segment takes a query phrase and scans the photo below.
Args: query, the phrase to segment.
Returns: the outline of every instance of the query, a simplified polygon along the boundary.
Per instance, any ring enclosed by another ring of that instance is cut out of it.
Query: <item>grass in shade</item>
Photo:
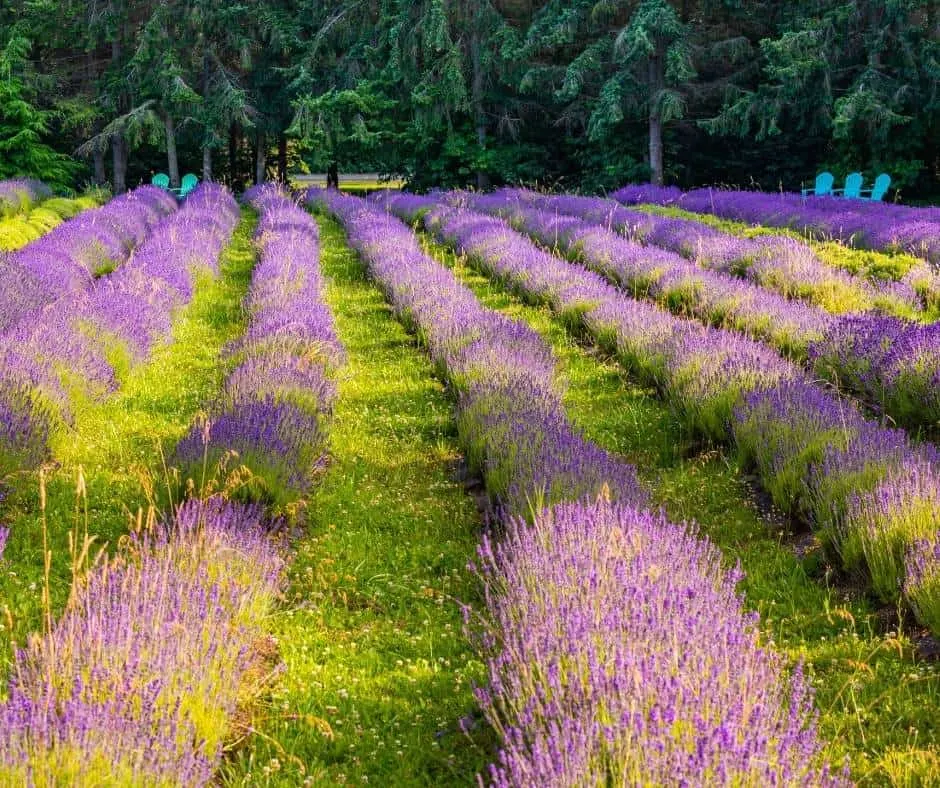
[[[489,733],[475,722],[471,682],[481,679],[482,664],[476,660],[462,634],[462,618],[456,601],[475,601],[475,586],[465,569],[478,541],[480,518],[473,500],[455,478],[459,462],[452,406],[427,357],[392,315],[379,290],[365,279],[364,266],[348,248],[340,227],[330,220],[321,220],[321,265],[328,282],[326,296],[349,361],[340,373],[338,398],[331,424],[331,465],[308,502],[306,533],[295,541],[288,599],[272,625],[288,670],[253,725],[259,731],[234,753],[222,776],[228,785],[469,785],[493,749]],[[469,719],[470,734],[460,732],[460,719]]]
[[[910,632],[883,632],[877,610],[843,583],[839,585],[815,552],[798,560],[784,522],[765,510],[733,458],[723,452],[695,446],[653,391],[640,388],[624,376],[616,363],[599,355],[568,332],[546,307],[526,305],[442,247],[427,240],[428,251],[451,267],[486,305],[529,323],[552,345],[568,387],[564,402],[569,416],[594,442],[631,460],[673,521],[695,519],[731,562],[739,561],[747,575],[741,586],[749,607],[758,611],[766,638],[794,661],[803,660],[816,688],[822,737],[830,743],[826,755],[833,764],[850,758],[853,777],[864,785],[929,785],[940,775],[940,724],[935,713],[940,704],[940,665],[915,662]]]
[[[242,302],[255,260],[251,236],[256,221],[254,213],[246,210],[229,246],[222,256],[220,278],[203,277],[197,284],[193,301],[176,315],[171,343],[157,346],[148,361],[124,374],[121,389],[104,403],[76,402],[74,427],[55,436],[52,443],[53,466],[46,471],[46,511],[52,558],[50,589],[54,616],[67,599],[72,578],[68,542],[70,528],[96,536],[93,552],[125,535],[138,507],[147,505],[146,485],[165,479],[160,459],[185,432],[201,407],[219,390],[226,370],[219,350],[244,328]],[[23,643],[28,634],[42,627],[43,556],[38,474],[32,473],[9,480],[6,499],[0,505],[0,522],[11,527],[9,540],[0,565],[0,678],[7,673],[14,643]]]

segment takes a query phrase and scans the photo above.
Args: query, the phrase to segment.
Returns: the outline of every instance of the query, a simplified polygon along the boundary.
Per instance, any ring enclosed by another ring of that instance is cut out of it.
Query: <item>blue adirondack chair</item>
[[[816,176],[814,188],[811,189],[807,188],[802,189],[802,196],[823,196],[831,194],[834,183],[834,176],[829,171],[824,171]]]
[[[182,177],[180,188],[174,191],[177,195],[179,199],[183,199],[191,192],[195,189],[199,182],[197,176],[191,173],[187,173]]]
[[[170,190],[170,181],[169,176],[164,173],[157,173],[151,177],[151,184],[166,190]]]
[[[860,172],[853,172],[846,177],[844,189],[833,189],[832,194],[841,194],[844,198],[853,199],[859,199],[864,180]]]
[[[882,201],[890,186],[891,182],[891,178],[889,174],[885,173],[881,173],[876,177],[872,189],[864,189],[860,190],[860,199],[872,201]]]

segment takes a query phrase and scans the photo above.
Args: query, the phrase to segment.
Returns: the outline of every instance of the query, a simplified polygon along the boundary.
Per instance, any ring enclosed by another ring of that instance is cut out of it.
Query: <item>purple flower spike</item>
[[[344,223],[350,243],[361,255],[401,318],[421,335],[434,361],[458,389],[457,424],[470,464],[483,475],[489,492],[496,504],[517,515],[529,511],[534,502],[562,500],[583,495],[592,496],[605,489],[611,497],[641,505],[648,499],[632,467],[586,440],[567,421],[555,383],[554,359],[546,343],[529,327],[483,307],[470,290],[449,271],[425,253],[409,227],[368,202],[340,194],[312,190],[308,199],[321,201]],[[568,287],[568,282],[551,280],[560,297],[570,297],[586,307],[596,297],[590,288]],[[468,217],[458,231],[474,239],[487,237],[478,217]],[[500,248],[502,237],[492,237],[493,248]],[[598,279],[598,287],[610,287]]]
[[[567,786],[577,784],[849,785],[846,774],[831,774],[822,761],[811,689],[798,667],[789,677],[780,656],[760,645],[756,616],[747,613],[735,588],[741,572],[724,572],[719,551],[690,527],[673,525],[659,515],[604,501],[562,505],[540,511],[532,524],[512,518],[498,544],[484,537],[476,570],[484,584],[488,618],[473,631],[487,659],[487,685],[476,692],[486,718],[504,736],[497,762],[490,767],[489,782],[497,786]]]

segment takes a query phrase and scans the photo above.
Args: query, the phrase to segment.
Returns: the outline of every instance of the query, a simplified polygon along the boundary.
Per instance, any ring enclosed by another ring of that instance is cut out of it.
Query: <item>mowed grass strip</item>
[[[424,236],[428,252],[452,268],[484,304],[530,324],[551,344],[567,387],[564,401],[570,418],[593,441],[633,462],[673,521],[694,520],[721,549],[730,565],[739,560],[746,576],[740,587],[749,608],[759,611],[765,639],[795,663],[802,659],[817,691],[821,735],[829,744],[827,758],[835,765],[849,757],[854,778],[864,785],[932,785],[940,774],[940,721],[935,714],[940,702],[940,671],[937,664],[915,662],[910,632],[883,632],[876,609],[864,598],[835,583],[834,570],[820,561],[817,553],[802,561],[797,557],[782,521],[765,511],[733,457],[722,451],[698,449],[654,391],[640,387],[626,377],[617,363],[592,350],[588,339],[571,334],[547,307],[528,305],[473,269],[467,261]]]
[[[460,463],[451,402],[425,354],[399,324],[334,221],[321,219],[321,264],[328,281],[326,297],[349,358],[339,376],[339,395],[331,423],[331,464],[306,506],[306,534],[295,540],[288,599],[272,625],[287,669],[253,725],[258,732],[234,752],[222,778],[228,785],[469,785],[493,751],[488,732],[475,722],[471,682],[482,679],[482,668],[463,635],[459,602],[475,602],[476,586],[465,569],[477,545],[481,520],[473,499],[454,478]]]
[[[244,330],[245,317],[242,305],[256,257],[251,238],[257,220],[253,211],[245,209],[232,241],[222,255],[220,277],[203,276],[197,281],[193,300],[175,316],[171,343],[157,345],[148,361],[123,374],[121,389],[104,402],[76,402],[74,427],[56,436],[51,445],[54,464],[46,477],[46,517],[52,557],[50,593],[54,617],[66,602],[72,579],[69,551],[69,531],[74,530],[81,537],[85,529],[96,539],[93,551],[107,544],[111,547],[127,532],[139,508],[148,505],[147,485],[163,485],[166,478],[160,454],[169,454],[199,412],[219,390],[228,368],[220,353],[225,344]],[[11,526],[10,538],[0,565],[0,678],[7,673],[14,643],[23,643],[28,634],[42,627],[43,555],[38,473],[31,473],[11,480],[7,498],[0,506],[0,521]],[[86,488],[82,496],[79,490],[79,468]]]

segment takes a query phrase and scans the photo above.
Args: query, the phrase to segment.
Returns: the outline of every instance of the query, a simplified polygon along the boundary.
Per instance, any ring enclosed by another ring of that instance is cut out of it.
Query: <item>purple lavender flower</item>
[[[917,540],[910,545],[905,557],[905,570],[904,595],[919,619],[934,632],[940,632],[940,528],[928,538]]]
[[[940,211],[935,207],[922,208],[828,197],[803,198],[799,195],[701,189],[682,194],[653,187],[628,186],[612,195],[615,199],[626,204],[647,203],[674,204],[691,211],[713,214],[748,223],[782,227],[791,227],[807,234],[837,239],[873,249],[906,251],[935,263],[940,261]]]
[[[471,465],[482,473],[492,498],[510,512],[525,513],[534,500],[554,501],[581,495],[593,495],[606,487],[614,498],[640,503],[646,500],[633,468],[582,438],[567,421],[555,385],[554,360],[543,340],[528,327],[485,308],[453,274],[424,253],[410,229],[368,203],[339,194],[312,191],[310,199],[321,200],[344,223],[351,245],[359,251],[401,318],[419,333],[434,360],[458,389],[457,427]],[[569,303],[589,305],[593,296],[589,288],[570,288],[547,277],[543,281]],[[471,216],[476,221],[459,225],[468,238],[479,238],[480,221],[493,221]],[[459,220],[461,215],[451,210],[446,216]],[[596,285],[610,289],[598,276]],[[437,212],[432,211],[427,220],[432,222]]]
[[[43,200],[47,199],[52,196],[52,191],[46,184],[34,179],[19,178],[0,181],[0,217],[10,216],[26,211]]]
[[[208,785],[220,761],[226,728],[238,705],[248,671],[260,667],[253,646],[283,582],[283,560],[269,540],[261,509],[214,500],[184,504],[171,521],[158,527],[156,533],[132,538],[123,557],[90,570],[71,604],[51,632],[17,653],[6,702],[0,703],[0,782],[6,784],[55,783]]]
[[[810,686],[798,668],[788,676],[780,656],[759,645],[756,615],[746,613],[735,589],[741,572],[722,570],[720,552],[688,526],[673,525],[659,515],[604,501],[563,505],[540,511],[532,524],[512,518],[498,544],[484,536],[476,571],[483,581],[487,616],[473,631],[487,661],[487,685],[476,690],[486,718],[502,735],[502,749],[487,775],[494,786],[561,786],[600,782],[619,784],[848,784],[847,774],[833,775],[822,761]]]

